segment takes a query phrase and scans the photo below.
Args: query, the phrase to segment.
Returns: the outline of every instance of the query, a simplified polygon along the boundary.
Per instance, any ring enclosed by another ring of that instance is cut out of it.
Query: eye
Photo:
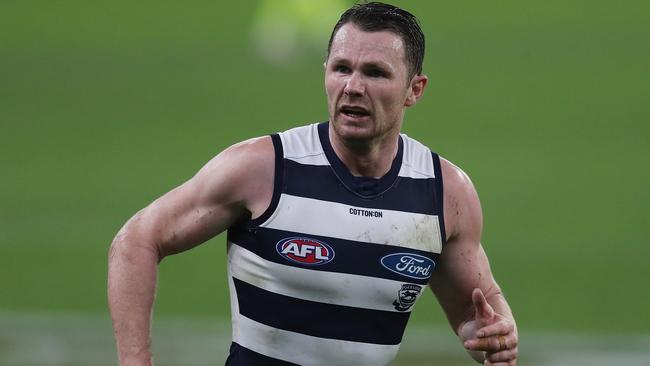
[[[344,73],[346,74],[351,72],[351,69],[348,67],[344,65],[339,64],[334,66],[333,69],[335,72]]]
[[[378,68],[370,68],[365,72],[368,76],[376,78],[385,77],[387,77],[388,74],[383,70]]]

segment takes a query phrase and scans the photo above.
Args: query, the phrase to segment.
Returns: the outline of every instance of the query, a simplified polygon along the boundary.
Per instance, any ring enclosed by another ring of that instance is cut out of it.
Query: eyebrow
[[[362,64],[362,68],[376,68],[392,72],[394,71],[392,67],[388,64],[384,62],[378,61],[379,62],[372,61],[370,62],[366,62]],[[334,57],[329,61],[333,64],[350,64],[350,61],[347,59],[339,57]]]

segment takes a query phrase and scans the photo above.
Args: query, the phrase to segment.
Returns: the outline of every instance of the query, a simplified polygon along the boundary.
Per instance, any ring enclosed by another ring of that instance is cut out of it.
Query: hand
[[[475,310],[475,317],[473,327],[476,331],[473,337],[468,338],[464,343],[465,348],[469,351],[485,351],[485,356],[484,366],[515,366],[518,354],[518,335],[516,327],[513,320],[496,313],[492,306],[488,303],[482,291],[477,288],[472,292],[472,300]]]

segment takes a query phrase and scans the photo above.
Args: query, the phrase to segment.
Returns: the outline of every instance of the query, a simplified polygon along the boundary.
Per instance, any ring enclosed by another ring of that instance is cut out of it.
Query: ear
[[[404,105],[408,107],[415,105],[422,95],[426,86],[429,78],[425,75],[414,75],[410,83],[408,93]]]

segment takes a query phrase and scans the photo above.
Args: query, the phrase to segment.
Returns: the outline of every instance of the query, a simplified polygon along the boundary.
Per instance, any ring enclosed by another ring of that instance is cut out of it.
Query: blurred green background
[[[241,140],[327,119],[322,67],[328,35],[346,1],[139,2],[19,1],[0,1],[0,315],[0,359],[19,345],[21,332],[31,326],[36,334],[49,318],[76,315],[96,319],[109,358],[97,364],[115,364],[105,294],[107,251],[114,234],[133,213],[188,178],[217,152]],[[643,1],[393,1],[418,15],[427,38],[425,70],[430,82],[421,102],[407,113],[404,131],[468,171],[481,196],[485,217],[484,244],[496,276],[514,310],[522,333],[614,334],[647,339],[650,334],[649,243],[646,232],[649,226],[650,88],[650,3]],[[225,237],[220,236],[189,252],[168,258],[162,263],[155,315],[163,319],[229,319],[229,306],[225,268]],[[432,295],[417,305],[410,327],[446,330],[446,322]]]

